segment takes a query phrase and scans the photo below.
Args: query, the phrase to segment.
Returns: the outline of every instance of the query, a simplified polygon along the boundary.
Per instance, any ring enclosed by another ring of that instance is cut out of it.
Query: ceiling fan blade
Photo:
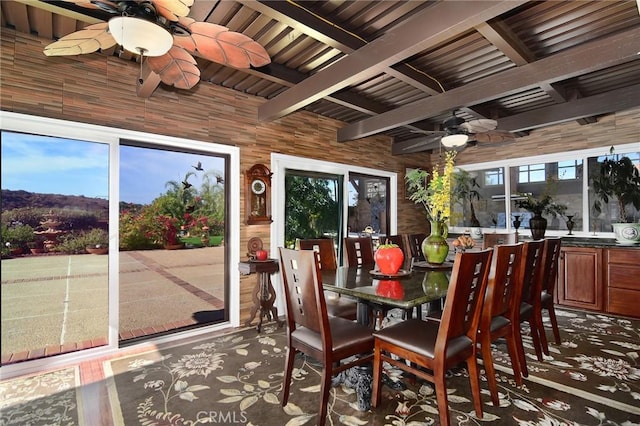
[[[179,22],[190,31],[192,35],[176,35],[174,39],[176,44],[192,52],[198,52],[202,57],[221,64],[239,68],[260,67],[268,64],[272,61],[265,49],[258,43],[243,34],[230,31],[225,27],[219,25],[203,22],[198,22],[188,18],[183,18]]]
[[[147,63],[152,71],[159,75],[163,83],[173,86],[180,89],[189,89],[195,86],[200,80],[200,71],[194,58],[186,51],[180,47],[174,46],[166,54],[158,57],[147,57]]]
[[[476,133],[474,139],[481,143],[489,143],[493,144],[500,143],[506,143],[515,141],[515,136],[511,132],[505,131],[489,131],[491,132]]]
[[[413,139],[398,142],[392,145],[392,153],[395,155],[408,154],[436,149],[440,146],[440,136],[428,136],[426,137],[420,137]]]
[[[114,14],[119,13],[117,2],[113,1],[105,0],[63,0],[64,2],[71,3],[84,8],[98,10],[102,10],[106,12]]]
[[[441,137],[446,135],[448,133],[444,131],[439,131],[421,130],[415,129],[410,131],[413,133],[418,133],[418,134],[438,136]]]
[[[77,31],[61,38],[57,41],[48,45],[44,49],[45,56],[65,56],[92,53],[100,49],[108,49],[114,46],[116,41],[108,31],[108,23],[97,23],[99,24],[88,25],[85,29]]]
[[[190,13],[190,9],[194,2],[194,0],[154,0],[153,3],[155,7],[158,14],[173,22],[177,21],[181,17],[185,17]]]
[[[459,126],[469,133],[475,133],[486,132],[494,130],[497,126],[497,121],[489,119],[475,119],[463,123]]]

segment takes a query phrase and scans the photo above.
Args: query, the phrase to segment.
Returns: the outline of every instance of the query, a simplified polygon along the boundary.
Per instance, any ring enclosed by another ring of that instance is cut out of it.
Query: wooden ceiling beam
[[[496,75],[472,82],[439,95],[432,96],[427,99],[418,101],[379,115],[350,124],[338,130],[338,141],[346,141],[358,139],[430,117],[464,105],[474,105],[518,92],[533,87],[537,87],[543,82],[554,83],[637,59],[637,53],[640,49],[640,28],[636,28],[590,42],[517,68],[510,69]]]
[[[385,72],[390,67],[411,56],[445,41],[453,34],[460,33],[473,28],[481,23],[521,5],[524,1],[478,1],[474,2],[439,2],[417,13],[403,24],[396,27],[390,31],[293,87],[263,104],[259,107],[258,116],[260,121],[274,120],[300,109],[335,92]]]
[[[503,118],[498,120],[498,128],[507,131],[516,132],[538,128],[593,116],[611,113],[640,106],[640,84],[613,90],[605,93],[577,99],[563,104],[555,105]]]

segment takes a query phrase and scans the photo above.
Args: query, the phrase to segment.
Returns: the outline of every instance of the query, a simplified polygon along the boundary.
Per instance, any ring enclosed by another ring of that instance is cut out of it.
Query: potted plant
[[[109,246],[108,235],[107,231],[99,228],[94,228],[90,230],[83,233],[81,237],[85,245],[85,249],[88,253],[93,254],[107,254]]]
[[[628,214],[627,207],[631,205],[640,212],[640,171],[627,156],[616,156],[612,146],[608,157],[601,163],[599,169],[591,177],[591,186],[595,195],[599,198],[594,201],[594,210],[598,213],[602,213],[602,203],[608,204],[610,200],[617,202],[619,222],[612,224],[617,241],[625,244],[634,244],[640,242],[640,223],[630,223],[632,219]]]
[[[443,264],[450,250],[446,239],[448,235],[448,228],[446,224],[450,217],[451,211],[451,196],[454,167],[455,151],[448,151],[445,155],[444,169],[441,175],[436,165],[431,173],[418,168],[411,171],[405,176],[410,194],[409,199],[424,207],[431,225],[430,234],[422,243],[422,250],[427,262],[435,264]]]
[[[555,217],[562,216],[568,207],[562,204],[556,203],[553,199],[552,195],[555,191],[555,181],[549,178],[542,194],[538,198],[529,193],[519,193],[522,198],[514,200],[516,207],[530,211],[534,215],[529,221],[532,238],[536,240],[544,238],[547,226],[547,219],[543,217],[544,213]]]
[[[469,216],[468,220],[465,220],[465,224],[474,227],[480,227],[481,225],[475,213],[474,200],[480,200],[481,196],[480,192],[478,190],[480,187],[475,176],[463,169],[459,169],[454,173],[454,178],[452,194],[454,198],[460,201],[463,205],[468,202],[469,206]]]

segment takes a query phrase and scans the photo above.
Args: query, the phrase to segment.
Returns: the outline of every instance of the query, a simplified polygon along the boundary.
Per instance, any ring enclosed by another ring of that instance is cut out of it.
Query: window
[[[504,185],[504,168],[498,168],[484,171],[484,181],[486,186],[495,185]]]
[[[545,182],[546,178],[545,169],[545,164],[534,164],[532,165],[527,165],[519,166],[518,171],[518,183],[541,182]]]
[[[489,228],[506,228],[506,217],[504,199],[505,188],[504,183],[504,167],[470,171],[462,181],[456,181],[454,189],[455,195],[452,204],[452,215],[451,222],[454,226],[467,227],[477,226]]]
[[[582,160],[568,160],[566,161],[561,161],[557,163],[558,167],[558,180],[570,180],[577,179],[581,172],[582,164]]]
[[[540,197],[546,191],[551,191],[554,202],[565,205],[567,209],[562,216],[547,215],[549,235],[565,235],[569,232],[566,224],[569,215],[575,223],[572,234],[613,236],[611,223],[618,221],[619,207],[615,201],[604,204],[601,213],[596,212],[594,208],[595,197],[589,186],[588,174],[598,170],[602,161],[606,158],[628,157],[640,170],[640,153],[638,149],[639,143],[615,146],[615,156],[610,155],[608,147],[596,148],[578,151],[460,166],[474,176],[479,177],[477,191],[479,198],[474,199],[472,207],[467,200],[456,200],[451,223],[453,232],[463,232],[471,225],[474,214],[484,229],[503,228],[509,231],[514,229],[513,222],[517,215],[520,222],[519,233],[528,234],[528,220],[532,213],[516,207],[514,201],[524,194],[531,194],[535,197]],[[640,221],[640,213],[630,204],[626,208],[628,218],[634,222]],[[548,179],[552,182],[552,188],[548,188]]]

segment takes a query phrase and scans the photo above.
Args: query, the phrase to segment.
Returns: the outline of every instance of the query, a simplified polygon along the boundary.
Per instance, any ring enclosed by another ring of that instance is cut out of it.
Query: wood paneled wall
[[[398,233],[427,231],[424,210],[405,199],[403,182],[405,167],[428,167],[439,160],[437,155],[417,154],[393,157],[390,153],[391,138],[384,136],[376,136],[345,143],[336,142],[336,132],[344,123],[305,112],[297,112],[273,122],[257,122],[257,107],[266,100],[203,82],[189,91],[160,88],[148,99],[136,97],[136,81],[139,71],[138,64],[102,54],[93,54],[75,57],[46,57],[41,51],[50,41],[2,28],[0,60],[0,109],[28,114],[238,146],[241,151],[241,171],[246,170],[256,163],[270,164],[270,153],[275,152],[380,169],[398,173]],[[517,143],[495,147],[479,146],[466,149],[458,155],[457,164],[488,161],[626,143],[640,142],[640,108],[600,118],[597,123],[582,126],[572,122],[534,131],[529,136],[518,139]],[[250,226],[242,225],[241,230],[241,246],[234,249],[244,258],[248,238],[258,236],[269,246],[269,226],[256,225]],[[241,282],[241,315],[243,322],[249,315],[254,277],[242,277]],[[244,194],[240,194],[242,213],[244,219]]]
[[[399,180],[403,179],[406,164],[428,167],[429,154],[413,155],[408,158],[390,156],[391,139],[386,136],[376,136],[348,143],[337,143],[336,132],[344,123],[305,112],[298,112],[273,122],[257,122],[257,109],[264,99],[246,95],[237,91],[202,82],[190,91],[158,88],[149,99],[136,97],[136,82],[139,71],[139,64],[96,53],[77,57],[46,57],[42,52],[47,40],[1,28],[0,85],[0,106],[2,110],[47,117],[237,146],[241,152],[241,171],[245,171],[256,163],[270,164],[270,154],[274,152],[385,170],[399,173]],[[403,230],[425,226],[422,210],[402,197],[399,209],[400,223]],[[268,248],[270,240],[270,227],[266,225],[245,226],[241,225],[241,244],[231,249],[239,251],[241,258],[245,257],[247,240],[255,236],[262,238]],[[251,293],[256,277],[241,277],[241,317],[243,322],[248,317],[252,303]],[[241,208],[244,222],[244,193],[241,193]],[[244,192],[244,176],[236,176]]]

